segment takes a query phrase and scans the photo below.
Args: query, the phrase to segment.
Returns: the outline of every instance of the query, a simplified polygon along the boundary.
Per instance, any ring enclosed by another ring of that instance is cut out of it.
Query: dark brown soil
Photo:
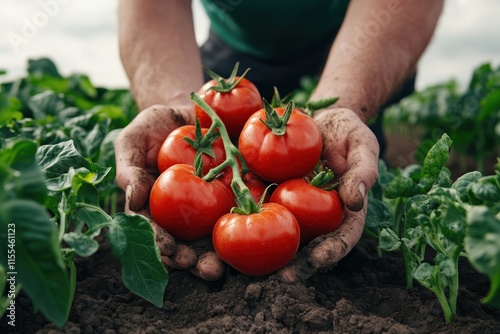
[[[283,283],[273,276],[263,277],[250,277],[228,269],[224,278],[216,282],[206,282],[182,271],[173,271],[164,298],[164,306],[159,309],[128,291],[121,282],[120,265],[105,242],[93,257],[77,260],[78,278],[76,294],[69,320],[63,328],[58,328],[46,321],[40,313],[33,313],[31,302],[23,294],[17,299],[16,328],[7,327],[5,316],[0,325],[1,333],[44,333],[197,333],[201,334],[218,333],[420,333],[486,334],[500,333],[500,310],[483,305],[480,300],[488,292],[489,282],[487,278],[473,270],[465,259],[460,264],[460,288],[457,309],[457,315],[451,324],[446,324],[439,303],[432,293],[416,283],[414,289],[406,290],[403,261],[399,253],[384,253],[382,257],[377,255],[376,242],[365,235],[355,248],[331,271],[314,275],[304,284],[290,285]],[[403,145],[403,150],[391,146],[393,166],[412,163],[401,158],[411,156],[411,145]]]
[[[365,236],[347,257],[335,268],[327,273],[319,273],[309,279],[306,284],[290,285],[282,283],[273,276],[256,278],[243,275],[229,270],[224,278],[216,282],[205,282],[185,272],[173,270],[165,295],[163,308],[159,309],[128,291],[121,282],[119,262],[113,256],[108,246],[103,244],[100,251],[92,257],[78,261],[78,279],[76,295],[68,323],[62,328],[58,328],[46,321],[39,313],[33,315],[30,301],[22,295],[18,299],[16,314],[17,325],[14,332],[2,319],[1,331],[24,333],[261,333],[479,333],[500,333],[500,310],[481,305],[480,300],[487,292],[489,281],[471,269],[466,261],[460,264],[460,289],[457,316],[452,324],[445,324],[440,306],[432,293],[418,285],[410,291],[405,288],[403,265],[400,253],[386,253],[381,257],[377,256],[375,241]]]

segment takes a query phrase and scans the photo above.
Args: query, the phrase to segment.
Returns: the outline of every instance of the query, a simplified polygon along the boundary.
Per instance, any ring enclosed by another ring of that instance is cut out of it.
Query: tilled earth
[[[291,285],[283,283],[273,276],[261,277],[251,277],[229,270],[223,279],[216,282],[205,282],[186,272],[172,271],[165,295],[163,308],[157,308],[128,291],[121,282],[119,262],[114,258],[108,246],[104,243],[99,252],[90,258],[78,260],[78,282],[73,306],[68,323],[61,329],[47,322],[40,313],[33,314],[31,302],[23,295],[18,298],[16,314],[17,325],[15,330],[6,325],[6,318],[2,319],[0,330],[4,333],[6,328],[9,333],[240,333],[460,333],[500,333],[500,310],[483,305],[479,301],[487,292],[489,284],[487,277],[477,274],[465,260],[460,265],[460,287],[457,316],[452,324],[445,324],[440,305],[432,293],[416,283],[412,291],[405,288],[403,263],[399,253],[384,253],[382,257],[377,256],[375,241],[366,236],[337,267],[326,273],[319,273],[312,277],[304,284]]]

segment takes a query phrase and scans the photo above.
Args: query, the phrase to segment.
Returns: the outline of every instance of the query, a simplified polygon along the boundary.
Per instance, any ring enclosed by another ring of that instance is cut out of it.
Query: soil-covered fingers
[[[308,257],[308,252],[305,246],[299,251],[289,264],[279,270],[277,273],[278,278],[282,281],[289,284],[294,283],[303,283],[307,279],[316,273],[317,270],[310,263]]]
[[[156,242],[162,256],[168,257],[171,256],[178,251],[178,248],[174,238],[162,228],[155,223],[154,221],[150,220],[150,223],[155,233]]]
[[[349,145],[349,149],[347,153],[346,170],[341,179],[338,190],[340,195],[348,209],[355,211],[359,211],[363,208],[368,191],[373,185],[377,179],[378,173],[379,146],[375,135],[367,127],[359,130],[358,135],[353,138],[359,137],[363,140],[354,140]]]
[[[363,206],[365,195],[374,183],[378,174],[378,169],[379,147],[377,139],[374,134],[353,111],[343,108],[327,110],[314,119],[323,133],[323,140],[324,144],[322,157],[337,176],[341,176],[341,181],[339,185],[339,193],[345,204],[348,209],[355,211],[361,210]]]
[[[210,281],[214,281],[222,277],[225,269],[225,265],[215,252],[209,251],[199,256],[198,261],[195,267],[190,270],[192,274],[205,280]]]
[[[367,207],[366,201],[361,211],[346,210],[346,216],[344,221],[340,227],[335,231],[319,237],[311,241],[307,247],[309,248],[309,261],[313,267],[321,271],[326,271],[331,269],[342,259],[348,254],[361,238],[364,229]]]
[[[144,206],[149,196],[149,192],[157,175],[157,159],[160,148],[169,133],[175,129],[190,122],[192,118],[192,106],[187,106],[176,108],[170,108],[160,105],[156,105],[148,108],[139,113],[130,124],[121,131],[114,144],[116,160],[117,184],[124,190],[130,187],[128,198],[129,202],[129,206],[132,211],[138,211]]]

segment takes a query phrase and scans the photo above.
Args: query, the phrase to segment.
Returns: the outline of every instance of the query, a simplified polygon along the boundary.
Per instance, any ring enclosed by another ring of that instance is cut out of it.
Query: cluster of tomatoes
[[[293,104],[275,107],[264,101],[253,83],[242,76],[236,76],[237,65],[230,78],[224,79],[211,72],[213,80],[206,83],[199,91],[197,96],[214,112],[225,126],[214,131],[211,127],[213,119],[200,104],[195,104],[195,113],[199,124],[183,126],[171,132],[161,147],[158,157],[158,168],[161,173],[153,186],[150,197],[150,209],[153,219],[168,232],[178,239],[188,241],[198,240],[212,235],[213,247],[221,259],[234,268],[248,275],[263,275],[271,273],[286,265],[295,255],[300,244],[338,228],[344,217],[344,206],[332,182],[333,176],[328,170],[315,175],[314,171],[319,162],[322,149],[322,136],[313,119],[301,110],[293,108]],[[217,168],[219,172],[215,175],[212,171]],[[216,176],[207,179],[208,175]]]

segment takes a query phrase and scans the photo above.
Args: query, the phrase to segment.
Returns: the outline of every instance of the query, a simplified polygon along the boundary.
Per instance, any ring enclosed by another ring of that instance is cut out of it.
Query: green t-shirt
[[[211,22],[211,29],[221,40],[235,50],[252,56],[262,61],[275,62],[298,59],[303,52],[314,52],[315,47],[322,46],[326,43],[330,44],[338,30],[343,20],[350,0],[308,0],[304,1],[292,0],[202,0],[202,3]]]

